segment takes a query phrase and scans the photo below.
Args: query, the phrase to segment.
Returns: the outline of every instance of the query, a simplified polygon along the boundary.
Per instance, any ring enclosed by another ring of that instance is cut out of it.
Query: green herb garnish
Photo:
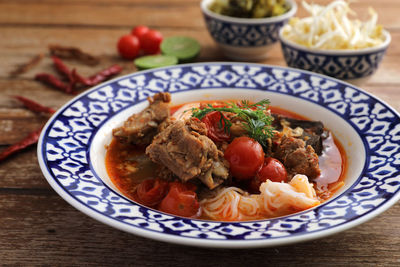
[[[243,122],[243,127],[247,132],[248,136],[258,141],[263,147],[267,147],[267,139],[273,137],[273,128],[271,124],[273,120],[273,117],[264,112],[268,109],[270,102],[267,98],[256,103],[252,104],[247,100],[242,100],[239,105],[235,103],[231,102],[226,103],[226,107],[213,107],[210,103],[204,108],[192,108],[192,117],[195,117],[201,120],[205,115],[211,112],[215,111],[224,112],[228,112],[236,114],[233,118],[240,118]],[[232,122],[228,119],[221,113],[221,120],[219,124],[221,128],[224,126],[224,131],[229,133]]]

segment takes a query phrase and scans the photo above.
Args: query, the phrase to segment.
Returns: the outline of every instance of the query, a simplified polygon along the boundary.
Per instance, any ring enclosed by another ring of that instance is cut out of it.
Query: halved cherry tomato
[[[149,179],[144,181],[138,185],[136,193],[137,193],[137,198],[138,202],[144,205],[152,207],[158,205],[165,196],[167,194],[168,186],[168,182],[164,180],[160,179],[156,178],[158,179]]]
[[[131,32],[132,35],[136,36],[139,40],[140,41],[141,41],[143,37],[150,29],[146,26],[142,25],[137,25],[139,26],[134,27]]]
[[[223,114],[221,112],[217,111],[213,111],[213,112],[208,113],[200,120],[207,125],[207,136],[211,139],[216,142],[223,141],[228,141],[230,138],[230,133],[225,130],[225,123],[222,119]]]
[[[230,166],[230,170],[233,176],[238,179],[249,179],[253,178],[261,167],[264,161],[264,152],[261,145],[255,140],[249,137],[243,136],[234,139],[228,146],[224,154],[225,159],[229,162]]]
[[[150,30],[144,34],[140,40],[140,44],[145,54],[155,54],[159,52],[160,50],[160,45],[163,39],[163,38],[162,34],[158,31],[154,30]]]
[[[249,186],[249,190],[253,193],[258,193],[260,185],[267,180],[269,180],[275,182],[286,182],[287,178],[287,172],[283,164],[278,160],[274,158],[270,157],[265,157],[263,165],[256,175],[251,181]]]
[[[140,49],[139,39],[135,36],[129,34],[121,37],[118,42],[117,47],[118,51],[121,56],[122,57],[126,59],[133,59],[137,57],[139,53]]]
[[[179,182],[170,182],[170,188],[168,193],[165,197],[161,202],[159,206],[159,210],[168,213],[180,216],[187,217],[193,217],[198,215],[200,207],[199,203],[197,199],[197,195],[192,189],[196,189]]]

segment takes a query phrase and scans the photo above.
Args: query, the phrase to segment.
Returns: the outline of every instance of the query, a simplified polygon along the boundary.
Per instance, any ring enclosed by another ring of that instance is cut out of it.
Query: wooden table
[[[51,266],[92,265],[97,266],[120,265],[146,266],[159,265],[183,266],[192,265],[235,266],[308,264],[313,265],[400,265],[400,204],[396,205],[377,218],[345,232],[326,238],[305,243],[282,247],[245,250],[221,250],[187,247],[153,241],[117,230],[96,221],[73,208],[54,192],[43,177],[37,162],[36,147],[34,146],[0,164],[0,261],[2,265],[47,265]],[[37,72],[54,72],[48,56],[35,68],[20,76],[12,77],[8,75],[17,65],[26,62],[39,53],[47,53],[48,44],[75,46],[101,57],[100,65],[93,67],[75,64],[82,74],[86,75],[115,63],[124,67],[123,75],[136,70],[131,62],[121,60],[116,53],[116,42],[120,36],[129,32],[134,25],[143,24],[159,29],[165,36],[184,35],[196,38],[202,44],[202,51],[198,61],[213,61],[224,60],[206,30],[199,7],[199,0],[72,0],[67,1],[49,0],[28,1],[20,0],[2,0],[0,6],[0,144],[4,147],[19,140],[45,122],[47,118],[28,111],[9,97],[13,95],[24,95],[53,108],[61,107],[71,96],[45,86],[32,79]],[[379,21],[391,32],[393,40],[378,72],[360,87],[376,95],[400,112],[400,2],[396,0],[364,0],[353,4],[354,10],[365,12],[368,6],[372,6],[380,13]],[[279,45],[276,45],[265,63],[285,66]]]

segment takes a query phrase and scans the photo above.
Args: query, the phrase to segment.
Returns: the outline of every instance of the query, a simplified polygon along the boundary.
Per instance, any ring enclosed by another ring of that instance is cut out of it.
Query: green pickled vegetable
[[[214,0],[209,7],[210,10],[214,12],[219,14],[233,17],[246,18],[262,18],[276,16],[281,15],[287,12],[289,8],[286,4],[286,0]]]

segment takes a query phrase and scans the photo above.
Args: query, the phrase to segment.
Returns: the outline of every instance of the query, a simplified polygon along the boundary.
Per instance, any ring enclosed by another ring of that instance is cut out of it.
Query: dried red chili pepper
[[[73,70],[72,68],[69,84],[68,82],[67,89],[68,93],[71,94],[76,95],[75,88],[76,90],[76,86],[79,82],[79,79],[78,81],[77,76],[80,77],[80,76],[77,72],[75,68]]]
[[[14,98],[21,102],[26,108],[32,111],[40,113],[45,113],[52,114],[56,111],[55,110],[49,107],[44,106],[30,99],[26,98],[22,96],[14,96]]]
[[[80,75],[76,72],[73,73],[73,77],[80,83],[81,83],[86,86],[93,86],[98,84],[121,72],[123,68],[116,64],[110,67],[99,72],[87,78]]]
[[[91,81],[87,78],[84,77],[77,73],[77,72],[74,68],[71,73],[74,81],[77,83],[80,83],[86,86],[90,86],[92,85]]]
[[[117,74],[118,74],[122,71],[122,67],[118,66],[120,65],[115,64],[106,69],[103,70],[94,75],[87,78],[91,86],[97,85],[98,84]]]
[[[85,86],[92,86],[96,85],[121,72],[123,68],[116,64],[93,75],[89,77],[83,77],[77,73],[76,69],[71,70],[65,65],[61,59],[55,56],[52,56],[53,63],[55,68],[56,68],[57,72],[68,79],[68,84],[63,83],[61,80],[51,74],[43,73],[37,74],[34,79],[41,81],[54,87],[66,93],[71,94],[75,94],[75,89],[77,84],[82,84]]]
[[[78,60],[86,64],[91,66],[96,65],[100,62],[99,58],[96,57],[88,53],[84,52],[78,48],[72,47],[66,47],[58,45],[49,45],[49,48],[51,55],[66,59],[73,59]]]
[[[58,73],[67,78],[69,82],[68,81],[66,92],[71,94],[75,94],[74,92],[76,85],[79,81],[78,77],[79,78],[83,78],[77,73],[76,68],[71,70],[65,65],[61,59],[55,56],[51,56],[55,67]]]
[[[11,155],[24,149],[29,146],[34,144],[38,141],[42,127],[40,127],[40,128],[32,132],[23,139],[20,141],[10,146],[4,150],[0,153],[0,162],[2,161]]]
[[[28,71],[35,66],[40,63],[41,60],[43,59],[44,55],[45,54],[41,53],[33,58],[29,61],[17,67],[14,71],[10,72],[10,76],[17,76],[24,73]]]
[[[70,81],[73,80],[72,73],[71,75],[71,70],[63,63],[61,59],[55,56],[52,56],[53,63],[58,73],[65,77]]]
[[[70,85],[72,84],[66,84],[56,77],[54,75],[46,73],[38,73],[40,74],[36,74],[35,79],[51,86],[57,89],[69,94],[73,94],[73,86]]]

